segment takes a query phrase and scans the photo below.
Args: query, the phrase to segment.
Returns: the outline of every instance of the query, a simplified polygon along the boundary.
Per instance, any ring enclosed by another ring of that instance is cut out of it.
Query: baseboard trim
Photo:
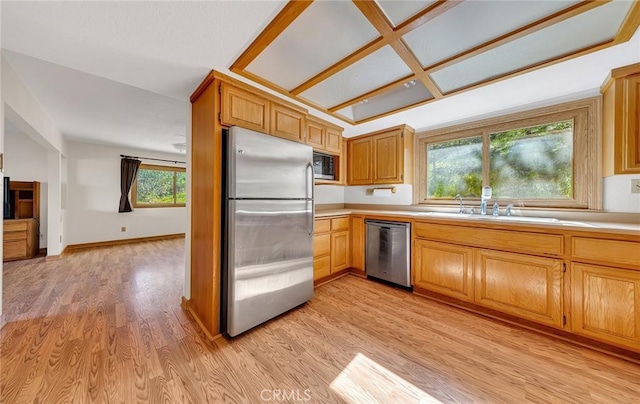
[[[55,261],[61,259],[68,251],[68,246],[66,246],[60,254],[56,255],[46,255],[45,257],[45,261]]]
[[[47,248],[40,248],[38,254],[40,256],[46,256],[47,254]]]
[[[205,335],[209,341],[214,341],[222,337],[223,336],[219,333],[214,336],[208,331],[196,313],[190,305],[188,303],[187,310],[191,315],[194,319],[198,326]]]
[[[185,233],[176,233],[178,234],[173,234],[154,236],[135,238],[124,239],[104,241],[69,245],[65,248],[65,252],[83,249],[121,245],[127,244],[144,242],[165,240],[181,238],[185,238]]]
[[[610,355],[638,364],[640,364],[640,353],[574,334],[567,331],[540,324],[514,316],[483,307],[451,297],[427,290],[417,286],[413,286],[413,293],[418,296],[432,300],[467,311],[512,325],[545,335],[552,338],[562,340],[568,343],[577,345]]]
[[[314,288],[325,284],[335,280],[349,274],[349,268],[342,270],[316,281],[314,281]]]
[[[182,296],[181,299],[181,306],[184,310],[188,310],[189,308],[190,300],[188,299],[184,296]]]
[[[367,276],[365,271],[358,269],[354,268],[350,268],[350,272],[351,274],[362,278],[366,278]]]

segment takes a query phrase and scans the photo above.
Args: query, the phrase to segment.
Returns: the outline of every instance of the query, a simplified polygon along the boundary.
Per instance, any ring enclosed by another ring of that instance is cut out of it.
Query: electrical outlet
[[[630,184],[631,182],[631,193],[640,193],[640,179],[631,179]]]
[[[126,227],[121,227],[121,232],[126,232]]]

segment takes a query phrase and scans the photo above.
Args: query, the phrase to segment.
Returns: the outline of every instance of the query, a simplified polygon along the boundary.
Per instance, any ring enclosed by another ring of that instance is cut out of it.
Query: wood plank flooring
[[[494,403],[640,403],[640,366],[629,362],[440,304],[401,290],[349,275],[318,288],[313,301],[233,340],[208,342],[179,304],[182,293],[184,262],[183,240],[168,240],[78,251],[53,262],[36,259],[4,264],[4,326],[0,333],[0,403],[218,403],[300,402],[333,403],[489,402]]]

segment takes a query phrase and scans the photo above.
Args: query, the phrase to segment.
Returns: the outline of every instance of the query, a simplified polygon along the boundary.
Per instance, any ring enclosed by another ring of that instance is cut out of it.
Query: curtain
[[[119,213],[130,212],[133,210],[129,199],[129,194],[141,162],[140,160],[128,158],[122,158],[121,163],[121,196],[119,206]]]

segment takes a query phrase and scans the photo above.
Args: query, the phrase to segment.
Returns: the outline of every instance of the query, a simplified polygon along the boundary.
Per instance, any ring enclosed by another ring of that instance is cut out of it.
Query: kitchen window
[[[491,186],[493,190],[492,200],[498,200],[500,204],[511,203],[523,207],[542,207],[592,209],[601,209],[600,164],[600,150],[598,146],[600,133],[600,98],[588,99],[423,133],[416,135],[418,147],[416,159],[419,163],[416,188],[419,203],[444,205],[457,203],[453,198],[459,194],[466,200],[479,200],[483,186]]]
[[[156,207],[184,207],[186,203],[186,169],[179,167],[172,167],[142,164],[139,169],[132,188],[132,193],[133,205],[135,208]]]

